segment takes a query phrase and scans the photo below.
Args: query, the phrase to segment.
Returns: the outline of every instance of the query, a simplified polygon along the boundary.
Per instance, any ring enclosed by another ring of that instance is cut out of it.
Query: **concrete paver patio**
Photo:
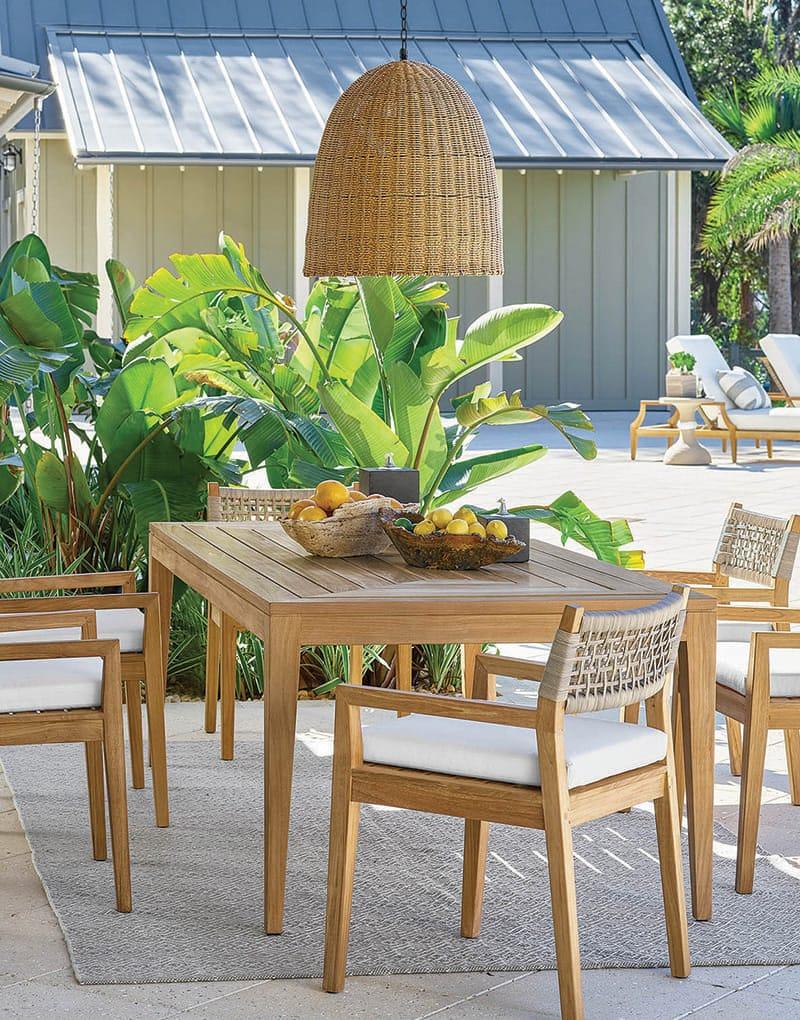
[[[466,974],[353,978],[339,997],[324,996],[317,981],[79,987],[74,980],[60,930],[31,862],[29,847],[0,772],[0,1017],[59,1017],[166,1018],[188,1014],[199,1017],[353,1018],[498,1017],[558,1017],[556,974]],[[783,515],[800,509],[800,446],[778,445],[774,461],[747,445],[736,467],[712,445],[713,463],[708,467],[665,467],[660,461],[664,445],[643,439],[638,462],[630,463],[627,450],[628,414],[594,414],[601,452],[596,462],[584,463],[567,449],[555,448],[541,461],[507,480],[490,484],[475,497],[480,503],[504,493],[511,503],[548,502],[569,486],[599,513],[631,518],[638,545],[645,549],[650,567],[688,567],[709,564],[726,506],[735,499],[752,508]],[[662,970],[588,971],[583,975],[588,1017],[670,1020],[691,1016],[747,1020],[800,1016],[800,967],[697,968],[687,981],[674,981]],[[796,872],[800,897],[800,809],[791,807],[781,734],[773,733],[770,740],[760,840],[766,851],[786,858],[785,869]],[[717,727],[716,815],[727,827],[735,829],[738,782],[728,772],[724,726]],[[203,733],[200,704],[169,704],[166,717],[171,740],[214,740]],[[486,430],[480,444],[485,450],[521,441],[550,441],[549,431],[540,426]],[[332,710],[327,703],[302,703],[298,721],[299,730],[329,730]],[[261,726],[261,705],[250,703],[238,707],[237,729],[257,736]],[[792,590],[795,601],[800,593],[800,570]],[[555,533],[545,530],[539,537],[557,540]]]

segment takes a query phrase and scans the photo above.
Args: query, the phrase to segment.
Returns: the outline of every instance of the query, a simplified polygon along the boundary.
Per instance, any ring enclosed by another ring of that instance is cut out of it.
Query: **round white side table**
[[[658,402],[675,408],[678,414],[678,426],[680,433],[678,439],[668,447],[663,460],[664,465],[707,465],[711,463],[711,453],[698,442],[696,435],[697,422],[696,415],[699,408],[708,398],[674,397],[660,397]]]

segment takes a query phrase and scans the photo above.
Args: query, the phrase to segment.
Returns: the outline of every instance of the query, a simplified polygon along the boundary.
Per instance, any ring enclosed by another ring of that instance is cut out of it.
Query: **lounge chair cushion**
[[[119,640],[121,653],[141,652],[143,648],[144,615],[140,610],[133,608],[98,610],[96,614],[98,640]],[[65,629],[35,630],[0,634],[0,643],[12,641],[18,642],[65,641],[81,639],[80,629],[63,628]]]
[[[772,408],[747,411],[735,409],[727,412],[728,418],[739,429],[748,430],[784,432],[789,431],[800,432],[800,407],[770,407]]]
[[[733,403],[726,395],[717,378],[717,372],[731,371],[721,352],[710,335],[704,334],[682,335],[671,338],[666,345],[669,353],[683,352],[694,356],[696,361],[694,371],[700,381],[705,394],[710,400],[723,403],[728,407],[734,407]]]
[[[770,693],[772,697],[800,697],[800,646],[795,648],[783,648],[771,649],[769,653],[770,671]],[[720,642],[717,647],[717,682],[726,687],[745,694],[747,672],[749,665],[750,642]]]
[[[0,713],[20,712],[99,707],[102,699],[103,659],[94,657],[45,660],[0,661]]]
[[[738,366],[726,371],[719,371],[716,379],[728,398],[735,404],[736,408],[744,410],[753,410],[771,407],[771,401],[766,391],[759,381],[747,370]]]
[[[760,342],[761,349],[767,357],[783,386],[786,393],[790,396],[800,396],[800,336],[793,334],[767,334]]]
[[[535,731],[497,724],[419,715],[409,716],[363,727],[364,760],[374,763],[537,787],[541,783]],[[666,753],[665,733],[652,728],[596,719],[570,717],[565,720],[565,742],[568,786],[573,788],[663,760]]]

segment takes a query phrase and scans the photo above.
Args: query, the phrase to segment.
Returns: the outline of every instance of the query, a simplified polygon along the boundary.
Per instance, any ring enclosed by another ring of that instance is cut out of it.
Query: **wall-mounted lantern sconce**
[[[22,160],[22,150],[9,141],[2,149],[0,154],[2,170],[6,174],[14,173],[21,164]]]

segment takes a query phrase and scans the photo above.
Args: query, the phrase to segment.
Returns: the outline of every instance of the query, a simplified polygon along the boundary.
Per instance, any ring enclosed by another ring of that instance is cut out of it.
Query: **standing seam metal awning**
[[[48,28],[50,60],[73,153],[79,163],[312,164],[327,114],[343,90],[366,69],[396,58],[397,40],[376,35],[174,32],[130,32],[95,29]],[[689,169],[720,167],[734,152],[683,92],[633,39],[606,37],[496,37],[420,35],[409,45],[409,58],[432,63],[456,79],[471,96],[484,120],[497,164],[506,167]]]
[[[32,108],[37,97],[44,98],[50,95],[55,89],[54,83],[39,78],[39,69],[36,65],[14,59],[0,53],[0,137],[13,129],[17,124]]]

